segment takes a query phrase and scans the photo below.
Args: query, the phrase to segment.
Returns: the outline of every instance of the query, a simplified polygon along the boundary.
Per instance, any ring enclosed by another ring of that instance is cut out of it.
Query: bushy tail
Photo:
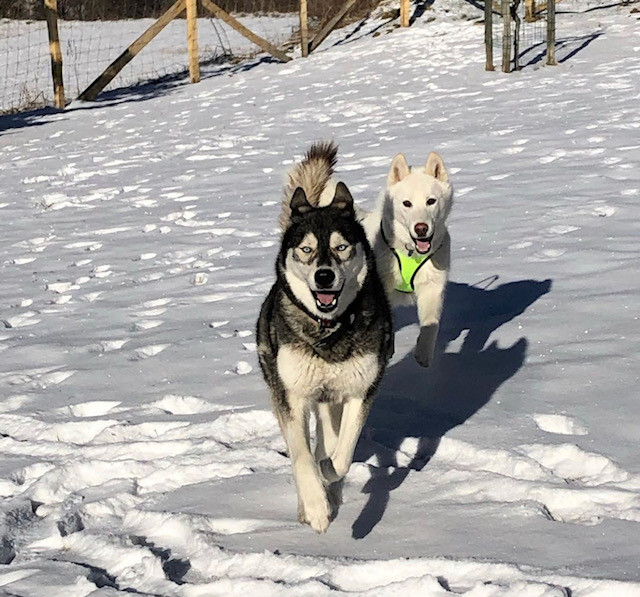
[[[337,153],[338,147],[331,141],[328,142],[315,142],[306,153],[302,161],[294,166],[287,174],[284,189],[281,214],[278,222],[283,232],[289,227],[291,213],[290,202],[294,192],[299,186],[304,190],[308,201],[315,207],[320,205],[323,192],[331,179],[337,159]]]

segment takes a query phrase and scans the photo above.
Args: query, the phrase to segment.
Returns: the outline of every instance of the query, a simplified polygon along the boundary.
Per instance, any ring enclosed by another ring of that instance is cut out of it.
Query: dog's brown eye
[[[436,203],[436,199],[434,198],[429,198],[426,203],[430,206]]]
[[[404,206],[408,208],[412,207],[412,203],[410,201],[406,200],[403,203]]]

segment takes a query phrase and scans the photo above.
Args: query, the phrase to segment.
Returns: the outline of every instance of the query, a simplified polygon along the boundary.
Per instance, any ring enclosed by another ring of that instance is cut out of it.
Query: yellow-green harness
[[[416,252],[410,255],[406,255],[395,250],[388,241],[381,224],[380,230],[383,239],[396,258],[400,270],[401,282],[396,286],[395,290],[405,293],[411,293],[415,292],[414,281],[416,275],[420,268],[434,255],[437,250],[425,255]]]

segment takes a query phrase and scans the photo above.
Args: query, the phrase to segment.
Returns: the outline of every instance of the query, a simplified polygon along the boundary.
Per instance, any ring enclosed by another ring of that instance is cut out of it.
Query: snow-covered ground
[[[372,22],[305,60],[283,64],[263,62],[200,83],[47,115],[1,119],[0,204],[0,434],[1,500],[0,594],[25,597],[279,595],[307,596],[632,597],[640,596],[639,327],[638,235],[640,231],[640,26],[630,6],[559,15],[560,66],[546,68],[542,60],[511,76],[483,71],[482,27],[455,18],[422,19],[407,31]],[[420,369],[410,353],[418,329],[412,311],[397,312],[397,351],[384,381],[345,487],[345,502],[326,536],[296,523],[295,489],[256,359],[253,327],[261,301],[272,283],[282,174],[312,140],[332,137],[341,144],[340,174],[364,208],[373,204],[394,154],[402,150],[416,164],[437,149],[450,167],[457,196],[451,223],[454,262],[441,335],[442,352],[432,370]]]
[[[27,21],[0,19],[0,112],[24,108],[30,105],[39,106],[52,103],[53,90],[47,28],[45,21]],[[96,78],[139,36],[153,23],[154,19],[128,19],[116,21],[59,21],[59,33],[63,58],[63,75],[67,100],[73,100]],[[186,19],[175,19],[120,73],[107,88],[112,89],[129,86],[167,75],[185,72],[189,66],[186,39]],[[198,24],[200,56],[205,69],[207,62],[226,55],[245,56],[257,51],[258,47],[218,19],[200,17]],[[287,42],[295,29],[299,27],[299,18],[294,14],[261,16],[242,16],[238,19],[248,28],[277,46]]]

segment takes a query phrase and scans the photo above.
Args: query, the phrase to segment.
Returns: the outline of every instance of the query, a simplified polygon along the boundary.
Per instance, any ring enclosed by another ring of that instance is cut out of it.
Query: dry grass
[[[0,110],[0,115],[6,115],[26,111],[34,110],[45,107],[49,104],[47,100],[42,92],[33,92],[25,83],[20,87],[19,96],[14,105],[10,105],[7,109]]]

